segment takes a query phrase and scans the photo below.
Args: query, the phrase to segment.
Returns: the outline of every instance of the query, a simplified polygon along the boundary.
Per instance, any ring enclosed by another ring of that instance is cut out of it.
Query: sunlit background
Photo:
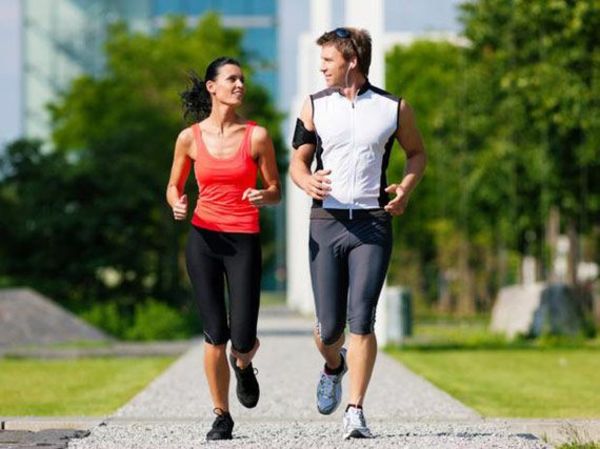
[[[250,80],[244,113],[268,127],[275,139],[282,176],[286,177],[290,133],[299,100],[318,82],[318,65],[303,49],[313,46],[316,10],[330,6],[323,18],[329,27],[344,26],[351,3],[341,0],[322,2],[279,0],[131,1],[101,0],[1,0],[0,9],[1,86],[0,121],[1,160],[0,189],[0,284],[7,287],[27,285],[117,336],[135,338],[130,329],[137,313],[155,308],[171,313],[179,335],[188,335],[197,325],[183,263],[182,249],[187,227],[172,221],[163,198],[175,136],[184,125],[178,95],[185,86],[187,70],[202,73],[209,60],[226,53],[242,59]],[[493,307],[516,310],[502,289],[511,288],[509,298],[541,297],[549,291],[576,304],[577,332],[593,337],[598,319],[598,243],[600,238],[599,75],[600,10],[596,1],[519,1],[398,0],[382,2],[382,20],[373,48],[383,70],[377,83],[412,104],[429,153],[429,167],[404,217],[394,221],[395,242],[387,283],[409,297],[411,319],[432,316],[481,317],[509,335],[538,333],[526,323],[508,325],[501,310],[494,319]],[[289,268],[296,259],[293,243],[306,237],[290,234],[297,212],[291,184],[283,205],[262,212],[265,298],[287,298],[288,304],[307,313],[312,303],[289,290],[294,274],[309,296],[307,272]],[[403,169],[403,153],[395,150],[388,179],[399,179]],[[554,323],[543,332],[562,332]]]

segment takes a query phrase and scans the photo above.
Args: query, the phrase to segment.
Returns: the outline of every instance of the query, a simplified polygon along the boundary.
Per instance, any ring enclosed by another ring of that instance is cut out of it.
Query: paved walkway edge
[[[101,424],[106,421],[106,417],[0,417],[0,430],[9,430],[38,431],[59,429],[82,430],[88,430]]]

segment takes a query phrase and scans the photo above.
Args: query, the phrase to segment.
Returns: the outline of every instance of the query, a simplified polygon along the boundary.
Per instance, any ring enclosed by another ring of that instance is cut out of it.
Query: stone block
[[[85,322],[49,299],[28,288],[0,289],[0,347],[35,344],[47,344],[67,342],[90,341],[103,341],[109,338],[106,334]]]
[[[575,335],[583,331],[583,320],[581,310],[575,290],[565,284],[536,283],[532,284],[507,286],[501,289],[493,308],[492,312],[491,331],[505,333],[510,339],[518,335],[539,336],[543,334],[570,335]]]

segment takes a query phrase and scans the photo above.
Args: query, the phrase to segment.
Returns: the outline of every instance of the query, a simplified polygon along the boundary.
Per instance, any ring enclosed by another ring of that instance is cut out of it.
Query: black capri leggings
[[[224,344],[230,339],[235,350],[242,353],[250,352],[255,346],[260,297],[261,265],[261,248],[258,234],[217,232],[193,226],[188,237],[186,249],[186,259],[188,274],[191,281],[195,298],[199,306],[200,314],[204,329],[205,340],[212,345]],[[225,302],[225,281],[227,285],[229,303],[227,309]]]

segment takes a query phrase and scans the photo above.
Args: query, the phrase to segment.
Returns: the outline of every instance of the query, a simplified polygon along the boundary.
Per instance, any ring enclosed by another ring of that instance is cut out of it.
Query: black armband
[[[310,131],[306,129],[302,120],[298,118],[297,120],[292,143],[293,148],[297,149],[304,144],[316,144],[317,140],[316,131]]]

